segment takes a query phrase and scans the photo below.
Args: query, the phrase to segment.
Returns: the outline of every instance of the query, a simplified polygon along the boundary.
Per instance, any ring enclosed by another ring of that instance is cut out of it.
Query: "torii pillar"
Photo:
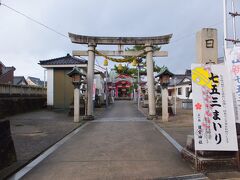
[[[95,50],[96,44],[92,43],[89,43],[88,46],[88,58],[87,75],[87,108],[87,114],[86,119],[88,120],[92,120],[94,119],[93,110],[93,86],[94,74],[95,56]]]
[[[154,79],[153,62],[153,48],[150,44],[146,44],[146,49],[145,49],[147,53],[146,61],[147,67],[147,80],[148,94],[149,114],[148,118],[151,119],[153,119],[156,115],[156,111],[155,94]]]

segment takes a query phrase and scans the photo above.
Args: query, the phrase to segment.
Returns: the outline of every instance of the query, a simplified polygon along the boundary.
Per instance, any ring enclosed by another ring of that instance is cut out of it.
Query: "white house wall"
[[[47,105],[49,106],[53,106],[54,102],[54,70],[52,69],[47,69]]]
[[[95,77],[94,77],[96,80],[96,88],[99,89],[99,93],[101,94],[104,93],[104,82],[103,78],[99,75],[95,75]]]
[[[181,99],[188,99],[188,95],[187,97],[188,93],[187,95],[186,90],[188,87],[190,91],[190,86],[188,85],[183,85],[181,86],[177,86],[177,88],[182,88],[182,94],[180,95],[178,95],[178,90],[180,89],[177,89],[177,97]]]
[[[191,90],[191,86],[189,85],[179,85],[181,86],[172,87],[168,89],[175,89],[176,88],[177,89],[176,94],[177,92],[177,96],[176,97],[180,99],[188,99],[192,99],[191,95],[189,98],[186,96],[189,94],[186,94],[186,90],[188,87],[190,91]],[[182,93],[180,96],[178,93],[180,87],[182,89]],[[174,97],[174,94],[173,95]]]

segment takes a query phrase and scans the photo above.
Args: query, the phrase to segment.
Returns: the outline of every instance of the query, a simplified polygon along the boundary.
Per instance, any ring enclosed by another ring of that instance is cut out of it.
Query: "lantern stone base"
[[[68,116],[69,115],[70,116],[74,116],[74,108],[72,104],[69,108]],[[80,117],[85,115],[85,107],[80,107],[79,110],[80,113]]]
[[[147,118],[149,120],[156,120],[157,118],[157,116],[155,115],[148,115]]]
[[[83,116],[83,120],[87,121],[91,121],[94,120],[94,116],[92,115],[85,115],[87,116]]]
[[[162,106],[156,106],[156,113],[158,116],[162,116]],[[173,116],[174,115],[173,110],[171,106],[169,106],[168,109],[169,116]]]
[[[187,140],[186,147],[182,150],[181,155],[184,159],[192,163],[198,171],[207,171],[233,168],[237,168],[238,166],[238,162],[239,156],[237,152],[231,151],[198,151],[195,153],[194,139],[193,135],[188,135]],[[240,136],[238,136],[238,140],[240,140]]]

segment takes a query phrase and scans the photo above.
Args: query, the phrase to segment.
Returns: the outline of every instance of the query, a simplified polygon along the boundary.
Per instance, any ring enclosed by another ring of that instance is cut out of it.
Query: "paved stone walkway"
[[[23,179],[73,179],[146,179],[175,176],[180,176],[194,173],[191,167],[181,159],[179,152],[173,147],[153,125],[150,121],[147,121],[145,117],[137,110],[135,105],[130,101],[116,101],[114,105],[110,107],[108,112],[100,119],[90,122],[74,136],[27,174],[25,175]]]

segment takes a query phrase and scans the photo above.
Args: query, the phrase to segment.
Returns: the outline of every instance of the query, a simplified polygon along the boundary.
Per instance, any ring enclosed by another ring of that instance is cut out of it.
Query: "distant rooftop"
[[[26,85],[27,84],[26,80],[24,76],[14,76],[13,80],[13,84],[16,85],[18,85],[22,83],[23,81]]]
[[[40,78],[32,77],[29,76],[28,79],[29,80],[35,84],[37,86],[43,87],[44,85],[44,81],[41,81]],[[31,84],[30,83],[30,85],[31,85]]]

